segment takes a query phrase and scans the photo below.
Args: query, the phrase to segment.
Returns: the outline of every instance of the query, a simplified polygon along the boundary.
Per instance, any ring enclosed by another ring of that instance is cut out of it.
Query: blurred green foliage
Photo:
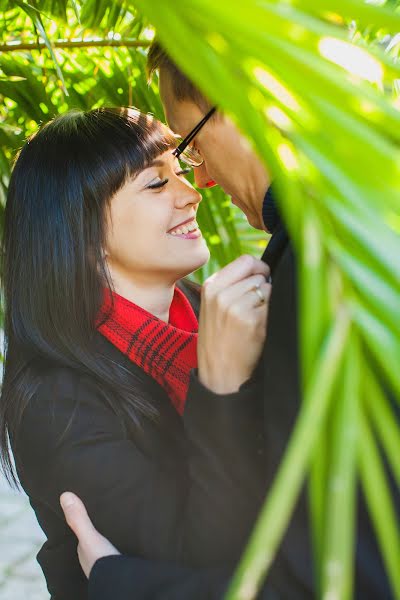
[[[165,0],[33,0],[0,1],[0,203],[3,207],[12,158],[25,139],[44,121],[69,108],[87,109],[103,105],[134,105],[163,119],[156,80],[148,87],[145,74],[146,49],[157,27],[157,34],[181,68],[191,74],[196,84],[244,129],[276,178],[281,209],[298,257],[300,304],[301,362],[304,400],[285,457],[229,593],[229,600],[251,599],[272,561],[305,479],[309,486],[318,597],[349,600],[352,596],[357,493],[360,488],[365,496],[383,558],[396,598],[400,596],[400,534],[386,473],[386,465],[400,486],[400,434],[393,403],[400,400],[400,326],[398,317],[400,300],[400,119],[399,102],[400,2],[396,0],[264,0],[186,0],[185,5]],[[259,255],[267,237],[250,228],[244,218],[217,187],[203,192],[207,200],[200,205],[199,220],[213,255],[211,262],[197,275],[200,280],[244,251]]]
[[[16,152],[40,124],[72,108],[87,110],[101,106],[134,106],[164,121],[164,116],[158,93],[157,79],[148,85],[145,68],[147,49],[154,33],[143,15],[128,7],[126,2],[81,2],[48,0],[26,3],[21,1],[7,2],[0,3],[0,217],[1,223],[11,165]],[[212,260],[194,276],[199,281],[245,251],[259,256],[266,244],[267,236],[250,228],[242,213],[232,205],[218,187],[201,192],[207,201],[200,204],[198,219],[212,254]],[[28,45],[27,49],[16,49],[19,44]],[[80,46],[83,41],[90,46]]]

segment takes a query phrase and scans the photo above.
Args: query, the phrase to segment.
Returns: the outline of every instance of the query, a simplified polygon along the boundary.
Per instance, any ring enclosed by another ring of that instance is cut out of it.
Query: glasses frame
[[[175,157],[179,159],[191,142],[214,113],[218,109],[214,105],[201,120],[190,132],[180,143],[177,147],[172,153]],[[197,165],[191,165],[198,168],[203,164],[204,160],[203,158],[202,161]]]

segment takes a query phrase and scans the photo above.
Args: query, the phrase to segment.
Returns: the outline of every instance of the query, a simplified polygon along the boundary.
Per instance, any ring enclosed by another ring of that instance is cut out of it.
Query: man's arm
[[[193,569],[159,561],[150,561],[121,555],[111,543],[95,529],[81,500],[74,494],[68,492],[61,495],[60,501],[67,522],[78,538],[78,555],[83,571],[89,579],[89,600],[140,600],[144,599],[163,600],[221,600],[229,579],[230,572],[226,569]]]
[[[89,578],[89,591],[88,600],[209,600],[223,600],[223,596],[229,580],[229,573],[221,569],[192,569],[171,564],[120,555],[118,556],[108,556],[97,560]]]

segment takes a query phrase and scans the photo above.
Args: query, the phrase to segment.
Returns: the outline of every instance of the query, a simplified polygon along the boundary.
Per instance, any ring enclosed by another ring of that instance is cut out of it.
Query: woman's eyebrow
[[[144,168],[133,176],[132,181],[135,181],[142,172],[152,167],[157,166],[165,166],[165,162],[163,160],[159,159],[154,159],[154,160],[146,165],[145,166]]]
[[[165,164],[164,160],[156,159],[149,163],[146,168],[152,167],[153,166],[164,166]]]

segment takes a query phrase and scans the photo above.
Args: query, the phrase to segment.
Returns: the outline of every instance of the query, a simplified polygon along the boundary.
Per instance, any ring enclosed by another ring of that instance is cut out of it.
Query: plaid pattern
[[[104,300],[96,321],[96,329],[130,359],[158,382],[166,391],[179,414],[183,414],[191,369],[197,367],[197,353],[198,323],[197,318],[190,303],[182,291],[176,287],[170,309],[168,324],[118,294],[104,290]]]

